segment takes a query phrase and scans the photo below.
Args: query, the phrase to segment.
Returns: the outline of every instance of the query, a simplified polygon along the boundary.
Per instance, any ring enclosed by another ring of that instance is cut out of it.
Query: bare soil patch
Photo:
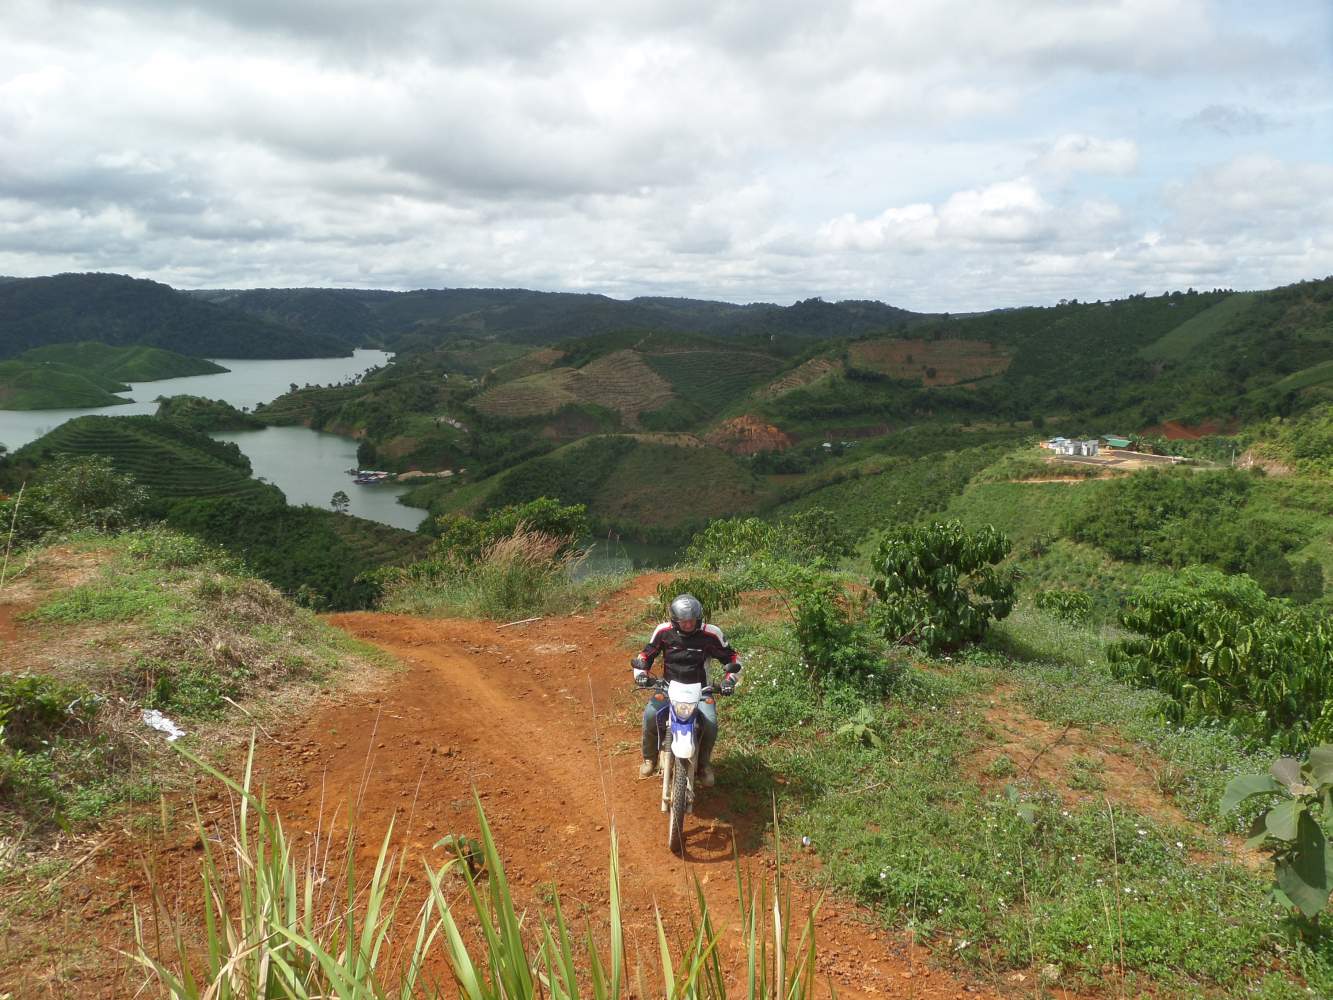
[[[1011,358],[992,342],[962,339],[934,340],[888,339],[858,342],[849,348],[851,363],[900,379],[921,381],[926,386],[956,385],[1007,371]]]
[[[724,422],[706,436],[706,440],[711,444],[734,455],[750,455],[761,451],[780,450],[790,447],[794,442],[790,437],[778,428],[749,415],[744,415]]]

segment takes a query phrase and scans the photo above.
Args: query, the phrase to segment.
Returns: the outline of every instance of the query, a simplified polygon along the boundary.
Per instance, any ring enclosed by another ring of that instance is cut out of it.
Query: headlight
[[[673,711],[677,720],[683,722],[688,721],[695,712],[697,707],[695,703],[677,702],[672,702]]]

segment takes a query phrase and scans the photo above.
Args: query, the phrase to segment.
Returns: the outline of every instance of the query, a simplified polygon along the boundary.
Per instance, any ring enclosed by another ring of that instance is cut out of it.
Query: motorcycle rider
[[[725,673],[720,686],[723,694],[731,694],[736,688],[742,666],[740,658],[717,626],[705,622],[701,602],[691,594],[680,594],[670,604],[668,621],[657,626],[642,651],[630,659],[635,681],[639,687],[650,687],[653,682],[648,672],[657,656],[663,654],[663,671],[665,680],[708,685],[706,663],[711,657],[724,665]],[[704,787],[712,787],[715,779],[710,756],[718,733],[716,704],[712,697],[705,697],[698,706],[699,734],[698,778]],[[641,750],[644,759],[639,771],[640,778],[652,777],[657,767],[659,714],[666,706],[666,695],[657,691],[646,705],[643,715]]]

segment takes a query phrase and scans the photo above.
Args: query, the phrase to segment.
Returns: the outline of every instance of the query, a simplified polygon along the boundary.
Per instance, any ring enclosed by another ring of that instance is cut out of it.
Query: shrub
[[[705,617],[710,619],[739,605],[740,587],[735,583],[721,580],[714,576],[694,576],[677,577],[658,585],[656,592],[663,616],[669,616],[669,604],[677,596],[683,593],[693,594],[703,606]]]
[[[1012,575],[995,568],[1010,552],[1010,543],[1005,535],[989,524],[971,533],[958,520],[896,529],[882,539],[873,562],[879,572],[870,583],[881,603],[875,614],[880,627],[890,641],[917,644],[932,652],[953,648],[981,639],[991,621],[1006,618],[1015,602]]]
[[[1333,625],[1328,618],[1267,597],[1259,586],[1244,575],[1229,576],[1211,568],[1192,567],[1179,573],[1149,574],[1131,596],[1131,607],[1120,616],[1123,625],[1141,636],[1113,645],[1107,652],[1116,678],[1166,693],[1165,717],[1175,724],[1222,722],[1243,738],[1292,750],[1333,735]]]
[[[13,525],[14,541],[21,544],[36,541],[49,534],[83,530],[114,531],[128,527],[143,514],[149,495],[131,475],[117,472],[110,458],[102,455],[60,455],[50,464],[43,467],[33,485],[23,491],[22,496],[0,501],[0,523],[6,531]]]
[[[480,520],[457,514],[441,516],[435,521],[438,537],[431,550],[431,556],[467,563],[479,559],[485,550],[520,530],[542,534],[557,542],[558,555],[563,556],[573,550],[590,529],[584,504],[564,506],[557,500],[543,497],[523,504],[505,507]]]
[[[839,583],[827,577],[809,572],[795,573],[787,586],[790,606],[793,612],[793,631],[803,658],[815,678],[824,684],[833,681],[848,684],[865,693],[884,693],[892,686],[899,671],[886,659],[883,640],[867,619],[864,599],[847,597]]]
[[[1037,607],[1049,612],[1059,618],[1072,623],[1084,623],[1090,618],[1092,611],[1092,601],[1088,594],[1080,591],[1058,590],[1044,590],[1037,593],[1034,601]]]

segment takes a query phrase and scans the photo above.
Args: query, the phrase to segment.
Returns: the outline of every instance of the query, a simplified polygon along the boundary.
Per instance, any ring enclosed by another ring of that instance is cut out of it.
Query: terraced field
[[[601,357],[580,369],[576,392],[584,401],[594,403],[619,411],[633,424],[639,413],[652,411],[666,405],[674,398],[671,385],[646,364],[642,356],[632,350],[621,350]]]
[[[251,478],[249,461],[239,452],[202,434],[147,416],[123,417],[87,416],[71,420],[19,451],[15,457],[21,462],[25,456],[52,456],[63,453],[107,455],[119,471],[131,474],[158,497],[168,499],[257,495],[273,489]]]
[[[581,398],[572,390],[578,374],[574,369],[560,368],[552,371],[524,377],[491,388],[471,402],[478,412],[494,417],[522,419],[555,412],[563,406],[579,402]]]
[[[490,374],[491,381],[498,384],[545,372],[559,363],[566,356],[563,351],[553,348],[539,348],[517,359],[494,368]]]
[[[432,541],[427,536],[365,519],[321,510],[320,514],[342,541],[346,543],[356,556],[358,562],[375,566],[396,565],[423,558]]]
[[[849,355],[853,364],[903,380],[918,380],[928,386],[954,385],[1001,373],[1008,369],[1011,360],[1006,353],[989,341],[957,339],[927,340],[886,339],[859,342],[850,346]]]
[[[657,373],[666,379],[674,393],[681,398],[714,411],[733,399],[747,394],[757,384],[773,376],[782,366],[778,359],[759,353],[735,351],[710,351],[695,350],[645,356],[644,360]]]
[[[674,399],[670,384],[647,365],[639,354],[630,350],[620,350],[596,359],[580,369],[561,368],[507,382],[489,389],[472,403],[478,411],[490,416],[522,418],[552,413],[569,403],[592,403],[620,412],[632,427],[636,422],[638,414],[660,408]]]
[[[765,395],[775,397],[811,384],[828,375],[841,373],[844,367],[841,361],[826,357],[816,357],[805,362],[768,385],[764,391]]]

